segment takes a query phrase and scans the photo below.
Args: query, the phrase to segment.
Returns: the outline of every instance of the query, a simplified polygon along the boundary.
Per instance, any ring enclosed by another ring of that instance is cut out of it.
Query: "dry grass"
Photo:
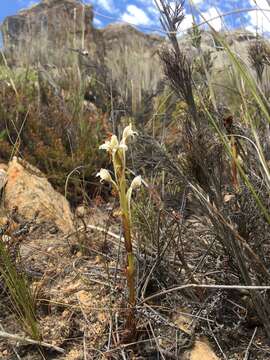
[[[175,8],[166,0],[160,0],[160,9],[164,30],[169,32],[170,47],[162,49],[160,56],[167,81],[165,91],[155,98],[155,107],[149,106],[145,121],[138,122],[141,132],[136,143],[132,147],[127,169],[132,174],[142,174],[147,186],[136,196],[132,216],[136,239],[134,249],[137,272],[136,312],[138,336],[134,344],[121,345],[121,337],[125,328],[122,317],[127,298],[122,270],[125,266],[125,252],[119,224],[112,215],[119,213],[114,191],[108,186],[107,191],[114,204],[109,203],[108,222],[97,227],[90,225],[83,219],[83,225],[74,236],[68,236],[70,248],[61,249],[62,263],[57,255],[50,266],[42,264],[53,272],[47,276],[48,284],[55,281],[59,287],[45,288],[39,310],[52,308],[52,313],[42,317],[42,326],[49,339],[57,341],[69,350],[78,350],[100,360],[104,354],[113,358],[177,358],[194,344],[195,336],[207,336],[221,356],[231,358],[248,356],[252,359],[267,358],[269,351],[267,340],[270,335],[269,281],[270,277],[269,216],[270,173],[269,166],[269,92],[262,80],[269,70],[267,46],[262,42],[251,42],[249,49],[250,68],[236,56],[224,37],[212,30],[212,35],[222,51],[226,52],[230,66],[230,84],[234,91],[226,110],[220,99],[215,97],[209,79],[212,69],[211,58],[209,54],[194,60],[187,58],[178,43],[175,33],[183,20],[183,1],[176,1]],[[76,203],[82,201],[87,192],[93,195],[93,176],[105,161],[97,154],[100,138],[126,120],[126,114],[139,115],[145,93],[155,94],[158,89],[158,79],[149,60],[144,58],[144,47],[138,45],[137,58],[126,45],[107,57],[107,64],[112,73],[91,77],[75,59],[69,59],[73,66],[62,69],[58,68],[18,73],[4,65],[1,78],[0,95],[3,100],[0,106],[0,153],[3,160],[7,160],[11,153],[20,154],[46,173],[51,181],[62,191],[64,178],[75,168],[88,166],[79,174],[80,185],[72,175],[68,183],[68,195]],[[115,110],[126,111],[119,114],[119,124],[106,122],[107,114],[85,104],[85,93],[101,91],[106,88],[105,109],[110,111],[110,118],[114,121]],[[183,313],[192,319],[185,330],[179,328],[175,315]],[[194,45],[200,50],[200,32],[192,33]],[[58,319],[61,323],[57,333],[50,332]],[[67,339],[74,336],[77,345],[69,347]],[[82,238],[85,252],[79,252]],[[98,321],[91,320],[94,313]],[[101,212],[107,212],[105,204]],[[69,275],[63,271],[66,266]]]

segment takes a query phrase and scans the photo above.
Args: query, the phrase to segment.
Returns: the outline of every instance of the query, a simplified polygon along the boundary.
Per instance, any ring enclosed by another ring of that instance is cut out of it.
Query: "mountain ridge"
[[[1,27],[3,38],[4,49],[11,64],[17,66],[29,66],[40,64],[52,64],[59,67],[65,67],[75,60],[72,56],[76,51],[79,55],[79,63],[85,65],[88,73],[94,72],[96,68],[106,69],[112,79],[117,85],[123,99],[127,100],[126,88],[130,88],[139,102],[145,92],[155,92],[159,83],[163,78],[162,68],[158,54],[159,49],[167,44],[165,37],[159,35],[145,33],[128,24],[117,23],[111,24],[102,29],[95,29],[93,5],[84,5],[78,0],[43,0],[42,2],[5,19]],[[213,35],[209,32],[203,30],[201,34],[201,50],[209,56],[212,63],[211,73],[217,83],[218,89],[228,77],[226,73],[229,63],[227,53],[216,45]],[[221,33],[225,40],[244,61],[248,64],[248,48],[250,41],[256,41],[256,36],[245,30],[235,30],[228,33]],[[183,51],[188,57],[195,58],[199,56],[197,49],[192,44],[190,35],[184,35],[178,38]]]

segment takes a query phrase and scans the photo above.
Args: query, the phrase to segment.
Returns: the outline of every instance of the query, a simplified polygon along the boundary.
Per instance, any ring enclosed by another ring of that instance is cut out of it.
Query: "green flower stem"
[[[135,284],[135,273],[134,256],[132,246],[130,227],[130,223],[128,218],[124,215],[122,217],[124,232],[125,246],[127,254],[127,267],[126,272],[127,280],[129,291],[129,303],[131,306],[135,306],[136,301]]]
[[[127,260],[126,273],[128,292],[129,292],[128,297],[129,308],[127,314],[126,324],[126,328],[129,334],[126,340],[129,341],[134,341],[136,333],[135,309],[136,301],[135,273],[135,265],[134,256],[132,248],[131,230],[129,214],[125,215],[122,215],[123,228],[126,252],[127,254]]]
[[[123,337],[124,341],[132,342],[135,340],[136,332],[135,305],[136,307],[136,289],[135,278],[136,272],[135,259],[132,248],[131,223],[132,225],[130,206],[132,190],[141,186],[141,176],[134,178],[128,190],[127,190],[126,167],[126,153],[127,147],[126,142],[129,137],[133,137],[137,134],[132,129],[131,124],[124,129],[121,142],[117,138],[114,134],[111,138],[99,147],[106,150],[109,154],[113,163],[115,181],[113,180],[108,170],[102,168],[97,175],[101,178],[101,181],[107,181],[111,183],[117,192],[118,194],[120,205],[123,230],[126,255],[126,273],[128,292],[128,305],[126,321],[126,333]]]
[[[123,232],[124,234],[125,247],[127,255],[127,268],[126,272],[127,280],[129,291],[129,302],[131,306],[135,306],[136,301],[135,288],[135,271],[134,258],[132,246],[131,227],[130,216],[129,211],[128,200],[126,194],[125,180],[124,179],[120,185],[120,203],[122,215]]]
[[[127,189],[125,173],[125,160],[123,156],[122,166],[118,168],[118,173],[116,176],[118,181],[119,195],[120,205],[122,216],[122,221],[124,238],[125,246],[127,257],[126,272],[127,284],[129,295],[128,293],[129,310],[128,310],[126,326],[130,334],[130,338],[134,337],[136,332],[135,312],[136,298],[135,275],[135,264],[133,250],[132,246],[131,225],[131,218],[129,208],[129,200],[127,194]]]

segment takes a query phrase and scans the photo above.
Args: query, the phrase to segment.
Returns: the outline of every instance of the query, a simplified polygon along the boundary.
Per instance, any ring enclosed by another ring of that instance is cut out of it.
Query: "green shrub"
[[[40,340],[41,336],[37,319],[36,314],[36,305],[35,296],[26,278],[22,272],[18,271],[16,265],[13,261],[12,258],[5,245],[2,238],[0,238],[0,279],[2,279],[5,287],[8,291],[8,294],[15,314],[19,322],[22,326],[26,333],[30,335],[33,339]]]
[[[19,156],[34,165],[47,175],[52,184],[60,191],[64,192],[66,180],[69,173],[76,168],[80,167],[78,172],[74,172],[69,178],[67,190],[67,195],[73,204],[80,202],[86,192],[92,194],[96,184],[95,173],[97,168],[104,165],[104,158],[98,154],[98,145],[104,137],[106,130],[106,122],[104,114],[98,111],[93,104],[85,103],[83,95],[84,86],[76,87],[77,91],[70,92],[71,83],[64,94],[55,93],[54,88],[47,83],[39,82],[37,74],[31,70],[23,72],[17,71],[15,75],[10,69],[6,68],[1,72],[0,93],[0,161],[7,162],[13,154]]]

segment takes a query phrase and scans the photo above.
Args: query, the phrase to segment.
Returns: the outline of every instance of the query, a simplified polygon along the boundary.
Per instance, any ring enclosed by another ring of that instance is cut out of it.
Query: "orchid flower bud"
[[[113,184],[114,187],[117,191],[118,189],[117,183],[112,179],[112,178],[108,170],[103,168],[97,173],[96,177],[100,177],[100,181],[102,184],[105,180],[106,181],[110,183]]]
[[[112,178],[108,170],[104,169],[99,169],[101,170],[97,173],[96,177],[100,177],[100,181],[101,183],[105,181],[109,182],[113,182]]]
[[[139,188],[142,184],[142,179],[140,175],[138,176],[136,176],[131,183],[130,188],[131,186],[132,190]]]
[[[99,149],[102,149],[107,151],[108,152],[112,152],[110,153],[116,152],[119,147],[119,143],[117,138],[116,135],[112,135],[110,140],[105,142],[105,143],[99,146]]]
[[[142,183],[142,179],[141,176],[136,176],[131,183],[131,184],[126,194],[128,202],[129,212],[130,215],[131,196],[132,196],[133,189],[134,190],[140,187]]]
[[[130,136],[132,138],[138,134],[138,133],[132,130],[132,124],[130,123],[123,131],[123,133],[121,143],[122,145],[126,145],[127,141],[127,140]]]

